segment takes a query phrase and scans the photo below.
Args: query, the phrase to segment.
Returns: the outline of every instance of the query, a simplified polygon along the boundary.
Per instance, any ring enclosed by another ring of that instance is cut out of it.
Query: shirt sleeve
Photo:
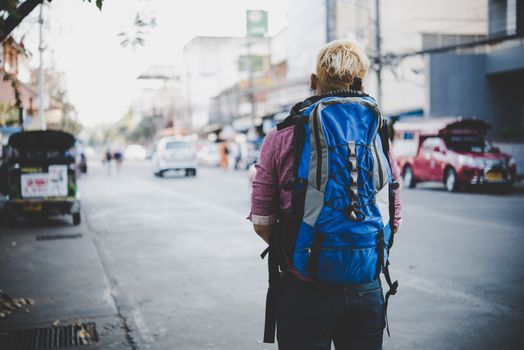
[[[393,220],[393,226],[397,229],[401,227],[402,221],[402,208],[400,192],[401,191],[400,170],[395,159],[392,155],[390,150],[388,154],[393,179],[399,183],[399,189],[393,190],[394,194],[394,202],[395,214]],[[390,148],[391,150],[391,143]]]
[[[279,192],[278,175],[275,157],[275,143],[276,129],[272,129],[266,136],[260,152],[259,159],[255,166],[256,172],[252,184],[251,207],[251,212],[248,218],[253,224],[262,225],[272,225],[277,221],[277,217],[279,206]]]

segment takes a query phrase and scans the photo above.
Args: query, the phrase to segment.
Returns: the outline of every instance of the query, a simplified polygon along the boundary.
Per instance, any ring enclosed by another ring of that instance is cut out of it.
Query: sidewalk
[[[79,344],[94,343],[80,347],[88,349],[132,349],[128,342],[127,326],[124,320],[119,314],[113,298],[109,282],[94,243],[94,238],[85,225],[73,226],[69,223],[69,218],[65,217],[38,222],[19,222],[15,228],[0,227],[0,290],[14,298],[27,298],[34,301],[33,305],[23,307],[0,319],[0,348],[4,349],[9,336],[12,343],[14,337],[27,339],[40,334],[40,344],[52,341],[42,339],[42,334],[54,334],[55,339],[52,348],[77,348]],[[34,331],[31,336],[14,331],[47,328],[46,332],[42,330]],[[25,345],[20,344],[9,348],[19,350],[26,349]],[[76,336],[76,340],[70,340],[69,334]],[[69,345],[60,347],[56,344]]]

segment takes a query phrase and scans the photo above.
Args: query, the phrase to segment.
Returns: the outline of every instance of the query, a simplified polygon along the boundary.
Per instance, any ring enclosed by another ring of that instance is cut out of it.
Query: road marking
[[[440,212],[433,208],[427,209],[420,206],[406,205],[403,204],[405,210],[403,210],[404,218],[410,216],[409,212],[418,212],[424,215],[427,215],[438,220],[447,220],[459,222],[465,225],[470,226],[478,226],[487,227],[498,231],[502,230],[510,232],[519,232],[519,228],[517,227],[506,225],[502,223],[494,223],[491,221],[482,221],[478,219],[472,219],[467,217],[461,216],[457,216],[452,214],[448,214]]]
[[[454,299],[462,304],[470,306],[474,308],[479,312],[500,316],[505,316],[520,320],[524,319],[524,314],[521,310],[495,302],[489,302],[470,293],[451,289],[449,286],[443,286],[424,278],[418,277],[406,271],[394,269],[392,269],[393,274],[399,276],[399,284],[434,296],[446,299]]]

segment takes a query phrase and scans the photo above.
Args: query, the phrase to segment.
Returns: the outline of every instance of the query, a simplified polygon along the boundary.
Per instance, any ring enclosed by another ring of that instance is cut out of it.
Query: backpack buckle
[[[351,221],[358,222],[360,222],[364,220],[366,216],[365,215],[362,211],[360,211],[356,205],[357,204],[352,203],[352,204],[344,209],[344,213],[347,218]]]

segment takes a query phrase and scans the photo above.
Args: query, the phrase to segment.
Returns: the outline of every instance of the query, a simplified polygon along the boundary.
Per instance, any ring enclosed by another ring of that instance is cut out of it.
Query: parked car
[[[197,158],[200,165],[207,166],[211,166],[218,167],[220,163],[220,158],[219,145],[216,143],[210,143],[203,144],[201,148],[197,153]]]
[[[81,223],[80,203],[76,181],[75,139],[71,134],[65,132],[48,130],[44,131],[20,131],[10,135],[4,150],[0,172],[4,174],[0,189],[5,199],[4,208],[4,214],[10,224],[15,224],[19,216],[67,214],[71,215],[74,226]]]
[[[145,148],[141,145],[135,144],[131,144],[126,147],[124,151],[124,159],[127,160],[145,160],[147,157],[147,152]]]
[[[197,170],[196,150],[193,144],[188,141],[174,137],[164,137],[159,140],[156,147],[156,151],[152,159],[153,165],[153,173],[157,176],[162,177],[167,171],[185,171],[185,176],[196,176]]]
[[[514,159],[508,154],[502,152],[489,141],[486,134],[491,125],[481,120],[456,118],[417,118],[398,122],[394,124],[395,137],[393,144],[393,149],[403,176],[403,181],[406,187],[414,188],[418,182],[433,181],[443,182],[446,189],[451,192],[459,190],[462,186],[495,186],[508,191],[516,180],[516,165]]]

